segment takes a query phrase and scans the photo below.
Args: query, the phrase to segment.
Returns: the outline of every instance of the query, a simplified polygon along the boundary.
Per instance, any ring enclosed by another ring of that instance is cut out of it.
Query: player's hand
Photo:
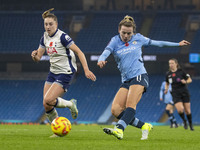
[[[180,47],[181,46],[190,45],[191,43],[185,40],[181,40],[183,41],[179,42]]]
[[[161,101],[164,99],[160,98],[160,102]]]
[[[85,76],[89,79],[93,80],[91,81],[96,81],[96,77],[90,70],[86,70],[85,72]]]
[[[107,61],[100,61],[96,64],[101,68],[102,68],[106,65]]]
[[[182,84],[187,84],[187,81],[183,79],[181,81]]]
[[[35,50],[33,52],[32,50],[31,56],[34,58],[37,54],[37,52],[39,51]]]
[[[169,89],[165,89],[164,92],[164,94],[167,94],[168,90]]]

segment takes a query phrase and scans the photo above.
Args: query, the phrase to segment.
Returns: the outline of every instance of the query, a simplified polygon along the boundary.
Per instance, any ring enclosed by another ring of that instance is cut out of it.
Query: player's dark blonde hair
[[[45,11],[42,15],[42,17],[43,19],[48,18],[53,18],[54,20],[54,21],[58,22],[57,18],[53,13],[49,13],[55,9],[53,8],[50,9]]]
[[[177,69],[180,69],[181,68],[179,64],[177,59],[173,58],[169,59],[169,62],[171,60],[174,61],[177,66]],[[170,68],[169,69],[170,71]]]
[[[133,17],[126,15],[122,21],[121,19],[121,23],[120,21],[118,28],[119,27],[120,30],[122,26],[131,27],[133,27],[133,31],[135,34],[136,30],[136,25],[134,20]]]

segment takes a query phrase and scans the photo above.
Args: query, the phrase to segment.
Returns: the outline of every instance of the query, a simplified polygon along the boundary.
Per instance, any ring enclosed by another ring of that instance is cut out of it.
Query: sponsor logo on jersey
[[[125,48],[117,51],[118,54],[125,54],[129,53],[137,48],[133,47],[128,47],[130,48]]]
[[[58,52],[56,50],[55,47],[51,47],[53,46],[53,42],[50,42],[49,45],[48,49],[47,47],[47,53],[49,54],[53,54]],[[55,44],[56,44],[56,43],[55,42]]]
[[[47,47],[47,53],[49,54],[53,54],[58,52],[56,50],[55,47],[49,47],[48,49]]]
[[[67,35],[66,34],[65,38],[69,43],[72,39]]]

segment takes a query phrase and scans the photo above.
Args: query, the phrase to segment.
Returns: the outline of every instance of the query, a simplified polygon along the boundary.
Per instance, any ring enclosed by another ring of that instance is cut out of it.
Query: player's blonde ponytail
[[[131,22],[134,23],[134,19],[130,16],[126,15],[123,20],[127,22]]]
[[[52,18],[57,22],[58,22],[57,19],[57,17],[52,13],[50,12],[54,10],[54,8],[52,8],[50,9],[45,11],[42,15],[42,17],[43,19],[48,18]]]
[[[136,25],[134,20],[133,17],[126,15],[122,21],[121,19],[121,23],[120,21],[119,26],[120,30],[122,25],[123,25],[127,27],[133,27],[133,32],[136,32]]]

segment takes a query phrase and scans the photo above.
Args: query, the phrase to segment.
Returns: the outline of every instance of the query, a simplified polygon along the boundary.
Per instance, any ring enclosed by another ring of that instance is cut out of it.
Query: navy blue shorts
[[[73,78],[74,73],[70,74],[55,74],[51,72],[50,73],[49,71],[48,76],[46,80],[46,83],[53,84],[55,82],[61,85],[61,86],[65,91],[65,93],[68,89],[70,85]]]
[[[148,74],[140,74],[142,75],[138,75],[138,76],[133,78],[129,80],[124,82],[124,83],[121,84],[120,88],[123,88],[121,87],[128,89],[130,89],[128,88],[132,85],[140,85],[144,86],[144,91],[145,93],[149,85],[149,81]]]

